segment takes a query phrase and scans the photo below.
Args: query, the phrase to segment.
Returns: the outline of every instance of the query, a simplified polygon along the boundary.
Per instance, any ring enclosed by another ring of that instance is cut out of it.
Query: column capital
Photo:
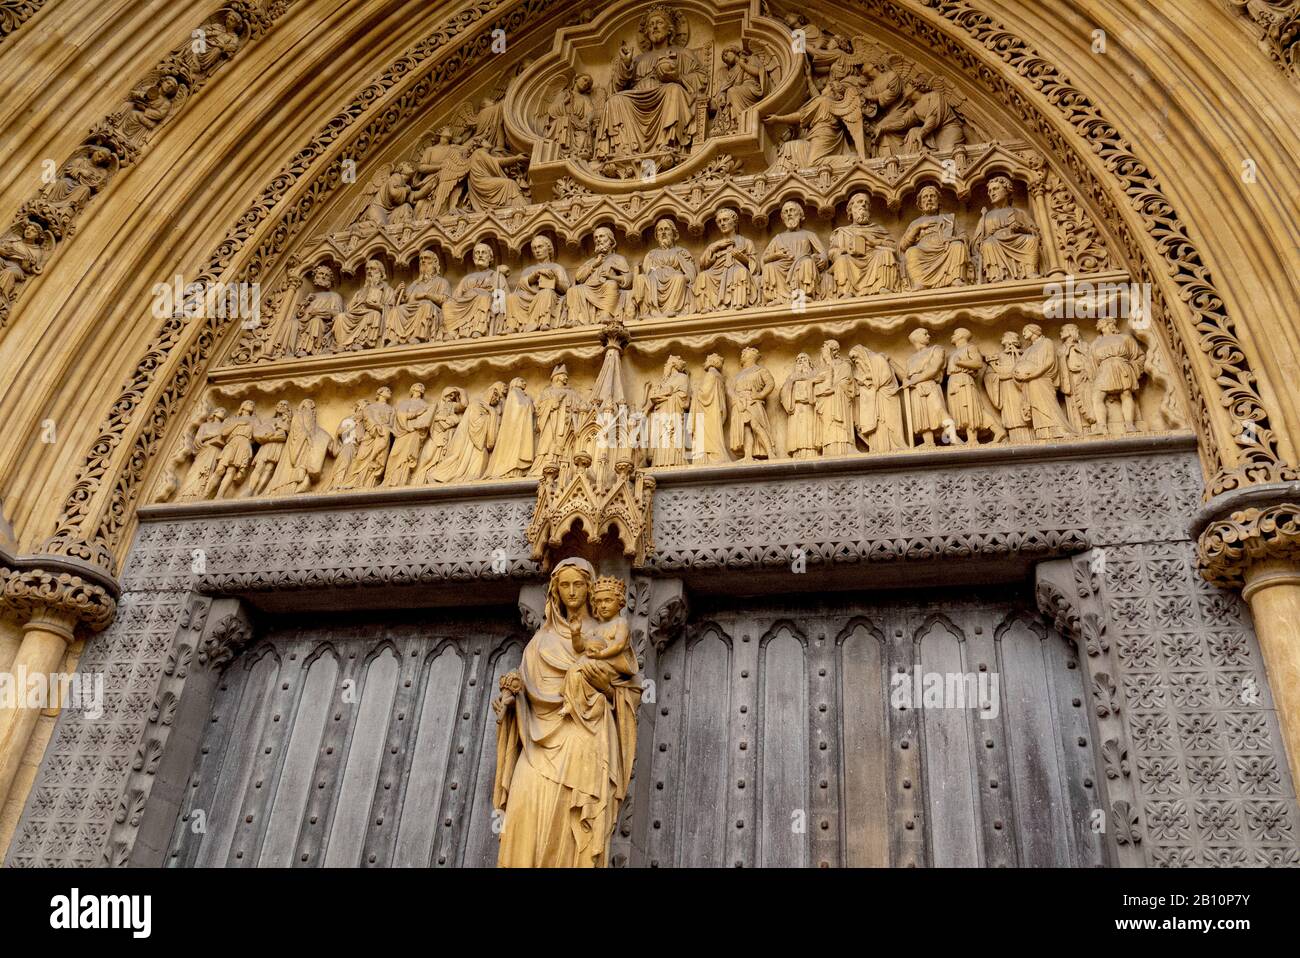
[[[94,631],[102,631],[114,620],[120,590],[116,581],[96,566],[62,557],[43,555],[15,556],[0,544],[0,613],[12,616],[25,625],[37,625],[71,639],[73,631],[80,624]]]
[[[1285,563],[1300,568],[1300,482],[1283,482],[1256,485],[1215,497],[1195,516],[1191,531],[1198,544],[1198,561],[1202,575],[1212,584],[1237,589],[1246,583],[1249,569],[1263,563]]]

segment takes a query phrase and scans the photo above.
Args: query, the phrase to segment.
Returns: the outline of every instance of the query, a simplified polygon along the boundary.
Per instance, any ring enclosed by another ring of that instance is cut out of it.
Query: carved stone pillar
[[[1277,710],[1293,779],[1300,778],[1300,482],[1263,484],[1214,498],[1195,518],[1192,531],[1197,537],[1200,569],[1206,580],[1223,587],[1240,588],[1244,599],[1249,604]]]
[[[1040,231],[1041,271],[1045,277],[1060,277],[1067,273],[1052,223],[1047,194],[1047,176],[1040,172],[1037,178],[1029,184],[1028,190],[1031,204],[1031,214]]]
[[[116,610],[117,584],[93,567],[73,561],[48,557],[15,557],[0,548],[0,570],[3,574],[3,588],[0,592],[0,612],[13,617],[22,628],[21,639],[5,669],[11,674],[11,684],[18,695],[0,702],[0,803],[6,798],[41,711],[39,707],[28,707],[21,693],[28,686],[59,670],[78,625],[97,632],[110,625]]]

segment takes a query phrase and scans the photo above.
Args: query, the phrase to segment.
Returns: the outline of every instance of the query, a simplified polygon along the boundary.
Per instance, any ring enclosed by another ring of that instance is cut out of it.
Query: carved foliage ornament
[[[70,573],[57,573],[34,569],[23,571],[10,571],[4,582],[0,605],[5,610],[11,612],[23,623],[46,615],[82,623],[97,632],[111,624],[116,611],[116,601],[104,588]]]
[[[1242,443],[1243,466],[1219,447],[1214,423],[1191,361],[1162,296],[1156,311],[1195,409],[1206,471],[1217,471],[1209,495],[1251,483],[1297,475],[1297,470],[1283,462],[1245,354],[1199,253],[1147,168],[1086,96],[1019,37],[963,0],[925,0],[932,13],[920,13],[890,0],[858,0],[856,5],[905,36],[921,36],[951,63],[987,87],[1038,130],[1101,209],[1144,280],[1155,284],[1158,275],[1144,263],[1144,250],[1108,191],[1077,151],[1077,144],[1027,105],[1020,87],[986,66],[985,56],[995,57],[1032,82],[1048,103],[1061,111],[1119,179],[1192,312],[1215,381],[1225,384],[1218,400],[1239,419],[1255,422],[1257,443]],[[90,449],[47,548],[60,554],[97,559],[112,567],[111,550],[117,547],[146,470],[175,413],[179,411],[211,358],[213,347],[231,323],[228,317],[210,318],[177,362],[170,357],[188,324],[183,316],[166,320]],[[552,4],[539,2],[503,21],[489,21],[494,8],[486,5],[452,22],[414,48],[373,83],[278,175],[216,250],[198,281],[210,285],[223,275],[282,198],[361,116],[375,114],[354,137],[353,161],[362,162],[431,97],[439,94],[471,63],[481,62],[492,44],[492,26],[517,30]],[[230,281],[260,282],[321,206],[321,198],[341,183],[342,151],[334,150],[332,161],[282,214],[282,224],[245,257]],[[176,370],[158,398],[158,407],[128,443],[112,493],[96,520],[89,507],[119,457],[115,453],[159,368]],[[399,108],[370,110],[393,87],[417,76],[420,82]],[[937,15],[970,37],[965,39],[934,28]],[[983,55],[969,48],[972,39]]]
[[[1243,584],[1247,567],[1253,562],[1272,559],[1300,561],[1300,504],[1284,503],[1263,508],[1252,507],[1234,512],[1226,518],[1211,522],[1199,537],[1198,550],[1202,573],[1210,582],[1223,587],[1237,587]]]
[[[1300,54],[1296,53],[1300,45],[1300,0],[1227,0],[1228,6],[1251,21],[1252,31],[1258,39],[1260,47],[1292,78],[1300,78]]]

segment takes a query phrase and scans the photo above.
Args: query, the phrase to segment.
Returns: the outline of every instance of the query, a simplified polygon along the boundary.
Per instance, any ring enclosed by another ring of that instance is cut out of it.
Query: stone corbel
[[[46,554],[18,555],[8,530],[0,530],[0,615],[12,616],[23,626],[44,628],[71,641],[76,628],[81,625],[94,632],[102,631],[114,620],[120,588],[116,580],[99,566],[78,559]]]

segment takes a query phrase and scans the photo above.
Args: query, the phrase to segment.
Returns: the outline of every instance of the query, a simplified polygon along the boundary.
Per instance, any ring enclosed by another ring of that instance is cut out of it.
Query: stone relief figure
[[[697,276],[697,269],[692,253],[676,244],[679,236],[675,223],[670,218],[661,218],[655,225],[657,247],[648,251],[642,260],[642,270],[634,279],[630,301],[631,307],[640,318],[660,318],[678,316],[692,311],[692,288]]]
[[[829,250],[830,272],[833,294],[838,298],[869,295],[880,292],[893,292],[901,289],[897,246],[885,228],[870,222],[870,201],[866,194],[858,193],[850,198],[847,208],[851,223],[832,231]]]
[[[488,244],[480,242],[473,247],[472,257],[476,270],[465,275],[457,285],[452,296],[443,306],[444,327],[447,338],[476,338],[499,332],[503,323],[507,303],[506,280],[509,270],[505,265],[494,265],[494,252]]]
[[[944,78],[913,74],[904,80],[904,105],[899,109],[893,110],[876,125],[877,136],[903,133],[903,141],[897,152],[911,154],[929,150],[947,152],[966,141],[964,126],[954,107],[955,94],[949,89]]]
[[[750,49],[747,43],[725,46],[720,55],[722,67],[714,96],[710,100],[710,112],[714,114],[711,130],[716,134],[734,133],[739,127],[742,114],[757,104],[768,92],[770,67],[763,56]]]
[[[866,160],[861,100],[854,89],[840,80],[831,80],[797,111],[787,114],[769,114],[762,118],[766,124],[798,124],[799,134],[780,145],[776,164],[778,168],[792,171],[816,166],[843,152],[847,134],[858,160]]]
[[[28,276],[38,274],[53,247],[53,237],[39,225],[27,219],[0,237],[0,306],[7,306],[13,301],[15,289]]]
[[[329,266],[321,264],[312,271],[312,282],[316,288],[285,321],[273,348],[274,356],[303,356],[315,354],[323,350],[327,333],[332,331],[337,320],[345,311],[343,299],[333,288],[335,280],[334,274]]]
[[[356,426],[356,449],[343,480],[345,489],[367,489],[379,486],[383,479],[388,460],[395,419],[395,409],[390,403],[392,390],[386,386],[378,388],[375,400],[364,405]]]
[[[465,178],[468,172],[468,154],[463,145],[454,142],[454,132],[451,127],[445,126],[437,131],[436,138],[423,149],[414,168],[420,180],[418,191],[420,197],[415,201],[414,216],[417,220],[433,219],[453,208],[461,207],[465,201]]]
[[[363,424],[367,400],[361,399],[356,402],[351,413],[340,422],[330,444],[330,451],[335,460],[327,491],[350,490],[348,475],[355,457],[358,444],[364,429]]]
[[[520,668],[503,676],[493,706],[497,719],[497,759],[492,805],[505,811],[497,864],[504,867],[604,867],[608,862],[609,842],[630,782],[636,747],[636,715],[641,692],[636,682],[635,657],[622,652],[606,659],[591,654],[617,643],[617,625],[599,621],[591,611],[596,570],[583,558],[568,558],[557,564],[551,573],[542,624],[524,650]],[[564,695],[572,672],[577,695]]]
[[[479,212],[527,205],[527,198],[519,182],[507,173],[508,169],[526,163],[528,158],[524,154],[498,155],[492,152],[489,141],[481,134],[470,142],[466,159],[467,193],[470,209]]]
[[[741,456],[744,461],[773,458],[774,449],[767,407],[767,399],[775,390],[775,380],[771,373],[759,363],[761,353],[753,347],[747,347],[741,351],[741,370],[732,378],[730,386],[730,449]]]
[[[396,291],[388,284],[386,268],[380,260],[371,259],[366,262],[364,285],[354,293],[346,310],[335,317],[333,325],[333,337],[336,348],[342,351],[353,351],[372,348],[378,344],[386,315],[391,311],[396,299]]]
[[[222,432],[223,446],[210,479],[206,498],[224,499],[232,488],[244,479],[253,457],[253,433],[256,426],[255,405],[252,400],[241,402],[236,415],[225,420]]]
[[[483,478],[493,449],[498,439],[500,405],[506,393],[506,384],[498,382],[490,386],[484,396],[471,402],[457,425],[442,459],[438,464],[430,467],[427,474],[432,481],[442,483],[474,481]]]
[[[596,227],[593,236],[595,254],[581,265],[574,274],[574,282],[566,295],[567,305],[567,326],[584,326],[612,321],[620,311],[620,296],[622,291],[629,289],[632,283],[631,271],[626,259],[617,253],[614,233],[608,226]]]
[[[1096,322],[1098,337],[1091,345],[1091,356],[1096,372],[1093,382],[1095,402],[1094,409],[1094,432],[1130,432],[1138,430],[1136,394],[1144,368],[1143,349],[1131,335],[1119,331],[1115,319],[1103,318]],[[1118,422],[1110,413],[1111,407],[1119,405]]]
[[[266,490],[282,456],[289,433],[291,422],[290,404],[285,400],[279,400],[272,415],[267,421],[255,416],[252,437],[258,446],[252,465],[248,483],[244,491],[244,496],[259,496]]]
[[[727,309],[741,309],[757,304],[759,297],[757,280],[758,258],[754,243],[736,233],[738,214],[733,208],[725,207],[718,210],[715,220],[722,236],[709,244],[701,254],[700,270],[694,285],[695,308],[700,311]]]
[[[422,449],[417,467],[417,474],[425,484],[432,481],[429,471],[442,463],[451,439],[467,407],[464,391],[456,387],[446,387],[441,394],[433,415],[429,431],[429,436]]]
[[[648,417],[650,428],[650,467],[679,467],[687,464],[685,418],[691,402],[690,380],[685,361],[680,356],[670,355],[665,363],[662,377],[657,382],[645,384],[644,412]]]
[[[1015,369],[1021,358],[1021,345],[1020,336],[1011,330],[1001,336],[1002,353],[990,363],[990,377],[985,381],[994,405],[1000,412],[1003,424],[1012,442],[1025,442],[1033,439],[1029,410],[1025,401],[1022,387],[1015,375]]]
[[[486,479],[520,478],[526,476],[533,465],[536,447],[534,403],[527,393],[527,384],[523,378],[517,377],[511,380],[504,401],[498,434],[487,469]]]
[[[427,249],[420,253],[418,278],[408,286],[399,286],[393,307],[387,312],[383,340],[385,346],[436,341],[443,339],[443,322],[442,307],[452,294],[450,283],[441,273],[441,262],[435,250]]]
[[[1011,180],[1004,176],[996,176],[988,182],[988,192],[994,208],[984,211],[973,235],[973,245],[979,252],[982,278],[984,282],[1037,278],[1040,240],[1039,231],[1027,213],[1011,205]]]
[[[940,194],[936,187],[928,185],[920,190],[916,203],[922,214],[912,221],[900,241],[910,290],[922,290],[965,284],[969,271],[969,252],[965,236],[957,229],[954,213],[940,213]]]
[[[480,140],[485,147],[495,153],[502,154],[507,151],[507,142],[503,99],[505,94],[500,90],[483,98],[469,125],[473,132],[472,138]]]
[[[625,603],[626,585],[622,579],[610,576],[601,576],[596,579],[591,590],[591,608],[599,623],[593,636],[587,637],[577,630],[573,635],[574,653],[592,660],[610,660],[610,664],[621,674],[635,675],[639,668],[631,642],[631,634],[626,615],[622,613]],[[594,688],[580,669],[570,669],[566,677],[563,694],[564,702],[560,711],[561,715],[585,715],[601,693]]]
[[[948,379],[947,390],[948,408],[952,416],[955,432],[964,434],[964,440],[967,445],[979,444],[981,432],[991,432],[993,443],[1007,440],[1007,432],[989,401],[984,384],[989,371],[985,357],[977,345],[971,342],[971,332],[966,328],[957,328],[952,335],[953,350],[948,359]]]
[[[730,458],[727,453],[727,434],[725,428],[728,400],[726,384],[722,371],[723,359],[719,354],[709,354],[705,360],[703,377],[693,396],[690,413],[691,431],[691,462],[703,464],[715,464],[729,462]]]
[[[915,350],[907,364],[907,376],[904,387],[907,392],[911,435],[920,436],[923,445],[931,446],[935,444],[935,434],[944,430],[951,419],[945,404],[942,383],[946,368],[945,349],[937,344],[931,345],[929,330],[918,328],[908,335]]]
[[[150,134],[167,118],[178,103],[185,98],[185,93],[175,76],[164,75],[151,82],[147,82],[133,90],[127,102],[115,116],[118,127],[125,139],[135,147],[141,147]]]
[[[395,438],[387,459],[382,484],[388,487],[398,487],[408,485],[414,475],[436,408],[424,399],[426,388],[423,383],[417,382],[410,387],[409,397],[396,403],[394,407],[392,432]]]
[[[548,236],[540,234],[532,239],[530,246],[535,262],[524,268],[520,275],[515,291],[508,299],[506,332],[529,332],[563,327],[564,323],[565,299],[571,284],[568,272],[554,260],[554,245]]]
[[[609,96],[597,124],[594,154],[598,161],[649,157],[663,169],[690,151],[696,132],[696,99],[708,84],[707,71],[686,44],[685,17],[665,5],[656,5],[641,19],[638,30],[640,52],[635,54],[624,40],[612,62]]]
[[[786,434],[786,446],[788,455],[794,459],[817,459],[818,449],[818,425],[816,409],[816,374],[811,360],[807,353],[799,353],[795,360],[793,369],[781,388],[780,397],[782,406],[787,413]]]
[[[577,412],[582,403],[579,393],[570,387],[567,367],[561,363],[552,370],[550,384],[540,394],[536,409],[538,432],[536,452],[531,474],[539,476],[547,465],[559,461],[567,444],[574,425]]]
[[[564,153],[582,159],[590,159],[593,149],[593,133],[595,122],[604,105],[593,91],[593,80],[589,73],[579,73],[561,91],[550,104],[544,133],[545,137],[556,142]]]
[[[849,357],[853,364],[856,389],[856,400],[854,418],[856,433],[870,452],[886,452],[907,448],[909,442],[905,434],[901,392],[898,371],[889,357],[857,344],[849,350]]]
[[[282,496],[305,493],[321,474],[326,456],[333,446],[329,433],[318,425],[316,403],[310,399],[303,399],[295,411],[286,442],[266,492],[270,496]]]
[[[797,202],[792,200],[784,203],[781,209],[781,216],[786,229],[772,237],[762,256],[762,280],[763,300],[766,305],[790,304],[797,293],[801,293],[809,300],[815,299],[819,289],[821,272],[828,264],[820,239],[811,231],[800,227],[804,219],[803,207]]]
[[[413,185],[415,165],[403,161],[392,168],[380,170],[372,179],[363,197],[363,205],[354,222],[354,227],[374,229],[408,224],[414,219],[415,203],[425,195],[426,186],[417,190]]]
[[[55,178],[41,189],[41,199],[52,207],[74,213],[82,209],[92,196],[101,190],[117,167],[117,160],[109,150],[101,146],[80,147]]]
[[[241,45],[241,35],[245,29],[244,19],[233,10],[226,10],[223,15],[219,14],[202,25],[201,30],[202,36],[186,47],[186,58],[191,70],[201,75],[207,75],[223,61],[233,57]]]
[[[196,431],[194,439],[195,452],[194,459],[184,484],[178,494],[178,500],[185,501],[205,499],[210,497],[214,481],[213,477],[217,475],[217,465],[224,442],[224,421],[227,415],[226,408],[218,407],[213,409]]]
[[[1061,438],[1074,433],[1057,399],[1057,386],[1060,378],[1057,351],[1053,343],[1044,336],[1040,327],[1035,324],[1027,324],[1022,331],[1023,353],[1014,368],[1015,379],[1020,382],[1035,436],[1040,439]]]
[[[1082,433],[1090,429],[1096,422],[1092,383],[1095,373],[1091,352],[1081,341],[1079,327],[1074,324],[1064,324],[1061,329],[1062,342],[1059,351],[1060,390],[1065,399],[1065,409],[1067,418],[1075,432]]]
[[[814,381],[815,407],[817,418],[817,433],[819,453],[823,456],[839,456],[852,454],[856,449],[854,434],[854,404],[856,383],[851,362],[840,356],[838,341],[828,340],[822,345],[821,364]]]

